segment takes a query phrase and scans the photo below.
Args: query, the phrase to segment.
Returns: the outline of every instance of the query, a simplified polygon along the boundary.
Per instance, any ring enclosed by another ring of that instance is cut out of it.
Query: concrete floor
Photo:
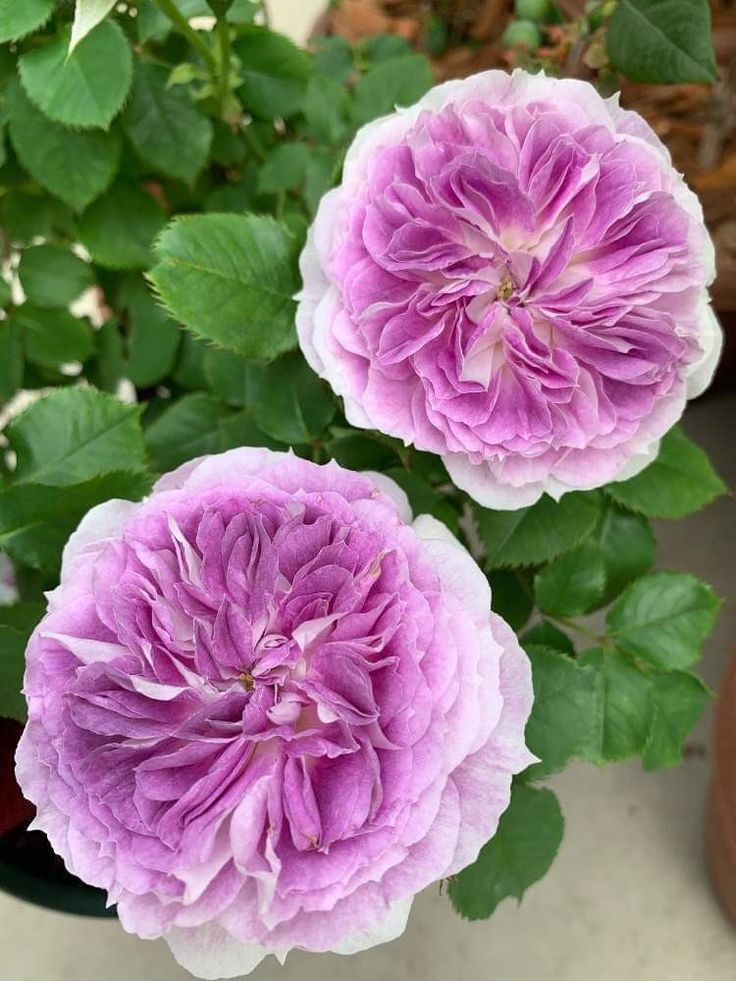
[[[451,977],[511,981],[730,981],[736,980],[736,930],[722,915],[710,889],[704,865],[702,818],[709,773],[709,713],[695,732],[687,761],[673,770],[647,775],[636,762],[599,770],[580,763],[549,781],[562,800],[567,835],[548,877],[529,892],[520,906],[507,900],[489,921],[472,924],[461,921],[435,887],[418,898],[405,935],[399,941],[347,959],[334,955],[291,954],[283,969],[271,959],[254,973],[255,981],[316,981],[327,976],[339,981],[446,981]],[[163,942],[145,942],[125,934],[116,922],[88,920],[35,909],[0,893],[0,981],[183,981],[191,976],[176,966]],[[706,651],[702,671],[711,685],[717,685],[730,652],[736,651],[736,516],[733,499],[723,499],[701,514],[659,528],[661,567],[690,570],[712,584],[725,601],[719,623]],[[685,427],[710,453],[729,486],[736,487],[736,393],[720,393],[689,408]],[[296,38],[304,37],[325,0],[270,0],[272,26]]]

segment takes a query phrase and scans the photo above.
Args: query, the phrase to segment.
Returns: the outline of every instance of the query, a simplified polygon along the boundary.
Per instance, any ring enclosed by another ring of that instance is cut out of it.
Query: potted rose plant
[[[16,753],[18,783],[38,812],[14,811],[13,841],[44,832],[71,874],[105,892],[125,928],[146,937],[164,936],[181,963],[202,977],[236,976],[295,947],[351,953],[400,934],[416,891],[440,879],[460,915],[480,919],[546,874],[564,832],[559,804],[542,781],[575,757],[600,764],[639,756],[648,769],[672,765],[710,694],[693,670],[719,607],[710,588],[685,571],[656,571],[652,518],[676,519],[705,506],[725,489],[704,454],[676,425],[687,401],[707,388],[720,351],[720,328],[708,302],[714,255],[699,205],[647,123],[585,82],[525,71],[491,72],[435,88],[427,60],[386,39],[302,49],[267,28],[251,0],[0,2],[3,129],[0,212],[4,243],[0,337],[0,396],[4,399],[0,547],[12,564],[15,595],[0,611],[0,713],[26,724]],[[678,81],[694,69],[714,75],[706,34],[676,35],[658,25],[646,57]]]

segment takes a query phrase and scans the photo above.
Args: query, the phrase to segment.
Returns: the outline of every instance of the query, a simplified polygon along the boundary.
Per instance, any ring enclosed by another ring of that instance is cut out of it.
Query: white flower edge
[[[133,502],[122,499],[111,499],[89,509],[63,548],[61,578],[65,579],[69,577],[76,562],[81,558],[120,536],[124,527],[133,517],[143,502]],[[290,453],[279,453],[255,447],[242,447],[219,454],[196,458],[160,478],[153,489],[155,493],[180,490],[192,480],[198,484],[212,479],[210,460],[214,458],[217,469],[221,471],[224,458],[228,459],[229,479],[236,482],[239,475],[256,476],[268,465],[294,455]],[[391,500],[402,522],[411,524],[412,513],[406,493],[397,483],[387,476],[378,472],[364,471],[363,475],[373,483],[376,489]],[[0,552],[0,572],[4,569],[3,561],[10,563]],[[327,466],[339,466],[333,462]]]
[[[216,922],[193,928],[174,928],[166,933],[164,937],[177,963],[192,974],[207,981],[234,978],[249,974],[267,957],[272,953],[282,965],[292,948],[270,948],[236,939]],[[331,949],[332,953],[351,955],[398,938],[405,930],[413,900],[412,898],[392,903],[383,918],[371,929],[347,936],[342,942]]]
[[[94,507],[84,515],[80,523],[67,541],[62,554],[61,581],[68,579],[77,560],[87,552],[96,550],[102,545],[119,537],[124,526],[139,508],[139,504],[121,499],[111,499]]]

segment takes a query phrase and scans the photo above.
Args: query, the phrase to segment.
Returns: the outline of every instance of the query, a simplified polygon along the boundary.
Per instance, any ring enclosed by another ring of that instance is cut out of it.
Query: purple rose
[[[417,105],[366,125],[357,135],[345,161],[342,185],[324,196],[300,261],[303,281],[297,320],[300,343],[308,362],[344,399],[346,416],[353,425],[377,429],[442,456],[453,481],[486,507],[513,509],[530,505],[544,492],[553,496],[631,477],[655,457],[659,439],[681,415],[686,401],[708,385],[720,350],[721,334],[706,291],[714,276],[713,251],[699,204],[672,166],[668,152],[642,118],[619,107],[617,98],[603,100],[589,83],[517,72],[492,71],[435,87]]]
[[[533,698],[529,665],[509,627],[491,611],[488,582],[466,550],[432,517],[411,518],[404,493],[391,481],[260,449],[242,449],[192,462],[162,479],[144,503],[109,502],[89,512],[65,549],[61,582],[28,646],[25,685],[30,717],[17,752],[18,782],[38,809],[37,821],[74,874],[107,890],[125,928],[146,938],[164,936],[181,964],[204,978],[245,974],[270,952],[282,959],[291,948],[351,953],[401,934],[415,893],[472,863],[509,802],[511,777],[533,761],[522,736]]]

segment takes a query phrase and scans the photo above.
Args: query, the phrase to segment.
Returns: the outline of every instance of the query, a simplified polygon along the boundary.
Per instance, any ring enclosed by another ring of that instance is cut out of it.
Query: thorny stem
[[[230,77],[230,43],[229,28],[225,16],[221,13],[217,19],[216,28],[219,44],[220,57],[219,62],[219,89],[221,112],[225,114],[230,93],[229,87]]]
[[[207,64],[211,71],[215,72],[217,68],[217,62],[210,48],[199,33],[193,29],[186,18],[177,7],[173,0],[154,0],[162,11],[200,54]]]

